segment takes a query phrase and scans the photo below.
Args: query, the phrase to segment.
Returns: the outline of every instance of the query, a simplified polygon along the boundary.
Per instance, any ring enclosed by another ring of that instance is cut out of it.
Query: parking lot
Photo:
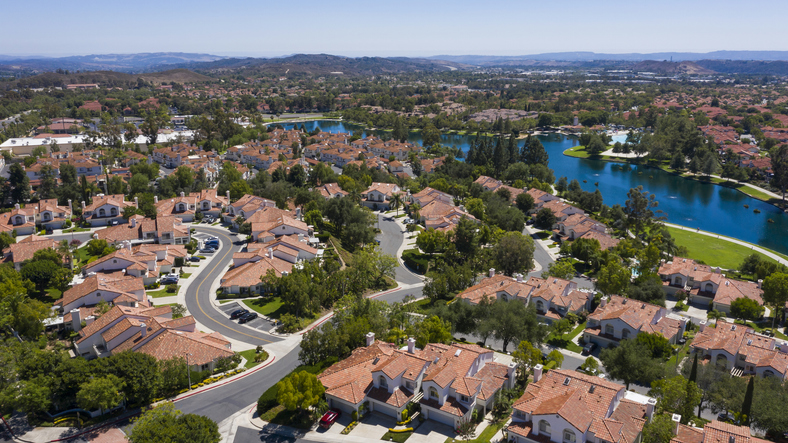
[[[274,323],[259,317],[242,325],[264,332],[268,332],[274,327]],[[249,309],[244,305],[237,301],[225,303],[218,306],[219,310],[226,314],[228,318],[233,311],[240,309]],[[236,322],[238,320],[232,320]]]

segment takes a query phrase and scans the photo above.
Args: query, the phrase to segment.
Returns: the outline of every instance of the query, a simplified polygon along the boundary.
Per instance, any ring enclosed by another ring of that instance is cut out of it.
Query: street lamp
[[[190,376],[189,357],[193,354],[187,353],[186,354],[186,361],[187,365],[186,370],[187,368],[188,384],[188,389],[191,390],[191,381]]]

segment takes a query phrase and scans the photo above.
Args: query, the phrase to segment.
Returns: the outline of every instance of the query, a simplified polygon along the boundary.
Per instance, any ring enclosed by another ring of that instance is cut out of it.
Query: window
[[[379,378],[379,384],[381,388],[386,388],[388,387],[386,378],[384,377],[386,376],[381,375]]]
[[[563,441],[566,443],[575,443],[576,441],[575,433],[571,430],[567,429],[565,429],[563,435]]]
[[[676,276],[674,280],[674,285],[681,286],[682,286],[682,281],[681,277]]]
[[[465,395],[460,395],[460,400],[463,402],[467,403],[469,402],[469,398]]]
[[[102,208],[100,209],[99,210],[99,215],[100,217],[104,217],[106,214],[105,210]]]
[[[763,374],[764,377],[771,377],[775,375],[775,373],[774,372],[770,370],[765,370]]]
[[[539,423],[539,433],[548,435],[551,433],[551,429],[550,425],[547,421],[543,420],[542,419]]]
[[[515,410],[515,416],[518,418],[524,419],[525,418],[525,414],[523,411],[519,410]]]
[[[414,382],[408,381],[406,381],[405,385],[407,389],[411,390],[411,391],[415,389],[415,385]]]
[[[745,355],[740,354],[739,356],[739,360],[741,361],[745,361],[745,357],[746,359]]]
[[[713,292],[713,285],[711,283],[707,283],[705,286],[705,292]]]
[[[21,217],[16,217],[15,220],[15,224],[22,224],[24,223],[24,219]]]
[[[539,299],[536,303],[536,307],[537,311],[543,312],[545,311],[543,302],[540,300]]]
[[[178,209],[179,211],[183,211],[185,210],[185,206],[182,204],[180,204]]]
[[[437,390],[433,387],[430,387],[429,391],[430,393],[430,398],[438,399],[438,394]]]
[[[112,216],[116,216],[118,213],[117,208],[114,207],[110,209],[110,213]]]
[[[614,333],[614,329],[612,325],[606,325],[605,328],[605,334],[609,335],[613,335]]]
[[[627,339],[629,337],[630,333],[630,331],[626,328],[624,328],[622,332],[622,339]]]

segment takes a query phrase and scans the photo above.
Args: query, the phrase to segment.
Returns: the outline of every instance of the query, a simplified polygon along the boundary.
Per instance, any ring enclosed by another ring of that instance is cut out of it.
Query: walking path
[[[696,229],[693,229],[682,226],[669,223],[663,223],[667,226],[674,228],[697,233],[699,234],[724,240],[737,244],[748,247],[753,250],[773,259],[777,262],[788,266],[788,260],[770,251],[753,244],[740,240],[722,235]]]

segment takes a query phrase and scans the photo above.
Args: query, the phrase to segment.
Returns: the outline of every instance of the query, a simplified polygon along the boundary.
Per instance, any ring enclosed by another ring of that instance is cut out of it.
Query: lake
[[[640,185],[649,192],[655,194],[660,210],[664,211],[668,222],[716,233],[755,243],[788,255],[788,215],[775,207],[729,188],[682,178],[652,167],[569,157],[562,154],[565,150],[578,144],[577,138],[555,134],[538,136],[550,157],[549,165],[555,172],[556,179],[564,175],[570,180],[577,179],[583,189],[589,191],[600,190],[607,205],[624,204],[629,190]],[[332,133],[361,131],[364,138],[369,132],[379,136],[383,131],[365,131],[361,126],[338,121],[311,121],[302,123],[309,132],[318,126],[321,131]],[[446,134],[442,136],[444,145],[461,147],[466,152],[475,136]],[[412,143],[421,144],[420,132],[412,132],[407,139]],[[289,130],[294,124],[282,124]],[[761,210],[759,214],[754,213],[755,209]]]

